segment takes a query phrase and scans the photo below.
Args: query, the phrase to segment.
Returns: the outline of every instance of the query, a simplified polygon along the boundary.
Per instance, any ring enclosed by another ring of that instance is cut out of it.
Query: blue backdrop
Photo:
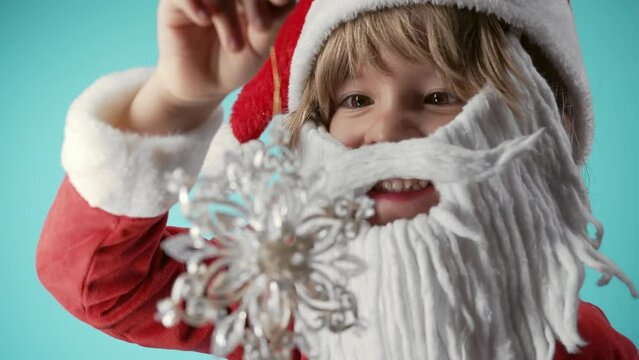
[[[156,59],[155,22],[156,0],[125,1],[45,0],[0,1],[0,157],[1,161],[0,192],[4,204],[1,208],[0,219],[4,236],[0,243],[0,359],[151,359],[155,360],[204,359],[209,357],[199,354],[149,349],[115,340],[82,323],[63,310],[39,283],[35,271],[34,256],[40,229],[63,174],[59,158],[65,113],[70,102],[99,75],[131,67],[153,65]],[[638,178],[639,90],[639,2],[632,0],[601,1],[581,0],[573,3],[585,60],[593,90],[597,122],[595,142],[586,175],[592,198],[594,213],[607,227],[602,250],[619,264],[635,282],[639,282],[639,238],[637,234],[639,194]],[[606,288],[596,288],[597,275],[590,270],[581,297],[602,307],[613,325],[639,345],[639,304],[616,279]]]

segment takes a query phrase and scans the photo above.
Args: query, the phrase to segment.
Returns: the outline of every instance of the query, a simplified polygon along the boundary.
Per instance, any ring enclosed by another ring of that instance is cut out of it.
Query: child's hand
[[[205,100],[223,97],[252,78],[265,60],[282,21],[294,4],[294,0],[160,0],[158,12],[158,37],[160,54],[158,72],[163,82],[168,86],[168,90],[177,98],[190,101]]]
[[[158,28],[159,60],[157,70],[136,96],[131,105],[129,112],[115,125],[124,129],[149,134],[160,134],[185,131],[201,124],[231,91],[242,85],[254,76],[268,56],[269,50],[285,17],[295,5],[295,0],[160,0],[158,10]]]

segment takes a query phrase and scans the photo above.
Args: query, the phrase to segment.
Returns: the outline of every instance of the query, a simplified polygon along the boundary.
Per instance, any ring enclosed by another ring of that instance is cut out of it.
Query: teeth
[[[414,181],[406,179],[402,180],[403,185],[403,189],[414,190],[416,190],[412,188],[415,183]]]
[[[374,188],[377,190],[391,192],[396,192],[411,191],[420,190],[426,188],[431,182],[427,180],[407,179],[387,179],[378,182]]]
[[[393,179],[395,180],[391,180],[392,184],[391,186],[392,190],[398,192],[403,190],[404,188],[404,184],[402,180],[400,179]]]

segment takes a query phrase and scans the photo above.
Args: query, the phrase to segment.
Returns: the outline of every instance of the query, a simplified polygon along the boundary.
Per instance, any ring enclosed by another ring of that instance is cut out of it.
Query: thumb
[[[291,0],[270,0],[270,3],[278,7],[282,7],[288,5],[294,5],[295,1]]]
[[[269,5],[270,18],[268,20],[268,26],[256,26],[249,21],[246,28],[247,34],[247,41],[254,50],[265,57],[268,53],[270,48],[274,43],[281,28],[287,17],[295,7],[295,2],[288,0],[279,0],[281,2],[286,4],[282,6]],[[278,0],[271,0],[274,2]],[[262,25],[266,24],[262,22]]]
[[[294,0],[242,0],[241,4],[250,25],[255,27],[260,30],[265,31],[270,30],[273,25],[280,21],[295,7],[296,1]]]

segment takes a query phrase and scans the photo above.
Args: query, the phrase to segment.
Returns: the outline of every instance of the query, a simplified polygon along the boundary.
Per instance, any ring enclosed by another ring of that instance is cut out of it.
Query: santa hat
[[[591,149],[593,133],[593,113],[591,96],[578,42],[574,21],[569,1],[565,0],[314,0],[301,0],[292,14],[283,26],[271,52],[271,56],[255,78],[244,87],[232,109],[231,126],[238,141],[242,143],[258,137],[266,127],[273,115],[297,110],[306,80],[312,70],[316,58],[334,29],[344,22],[354,19],[360,14],[385,8],[424,3],[455,6],[493,14],[524,34],[534,43],[540,47],[543,53],[553,65],[576,102],[576,109],[573,121],[577,139],[575,154],[577,163],[583,164]]]

